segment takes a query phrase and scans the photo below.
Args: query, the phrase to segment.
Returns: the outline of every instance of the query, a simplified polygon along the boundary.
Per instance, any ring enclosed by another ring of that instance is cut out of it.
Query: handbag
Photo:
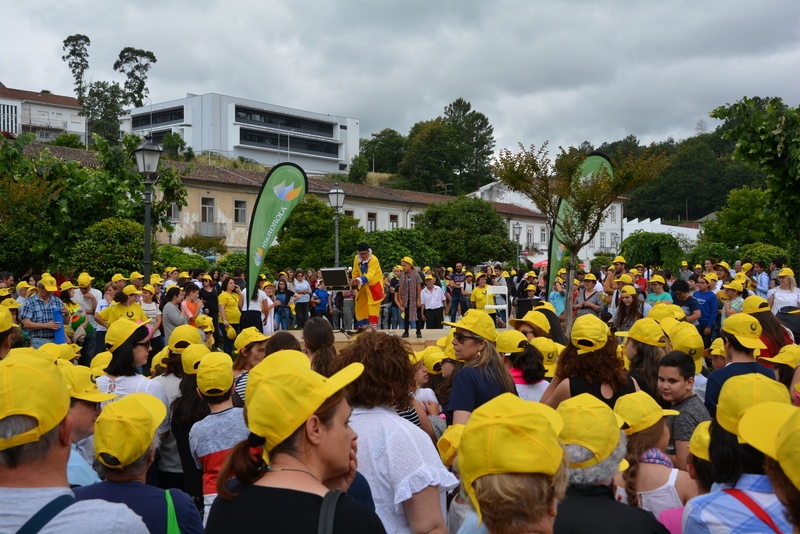
[[[336,507],[340,498],[344,493],[343,491],[337,489],[328,492],[323,499],[320,512],[318,527],[318,534],[333,534],[333,531]]]

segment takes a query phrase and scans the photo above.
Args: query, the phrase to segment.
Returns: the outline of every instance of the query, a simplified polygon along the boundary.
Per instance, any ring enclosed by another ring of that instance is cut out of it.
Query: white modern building
[[[213,93],[200,95],[187,94],[186,98],[158,103],[134,109],[122,121],[121,130],[142,135],[151,134],[153,142],[161,144],[165,134],[171,132],[180,134],[188,146],[197,154],[209,151],[231,158],[242,157],[269,166],[288,161],[298,163],[310,176],[345,172],[359,149],[359,119],[311,112],[250,100]]]
[[[6,131],[18,135],[24,133],[35,133],[40,141],[49,141],[64,133],[79,135],[83,143],[86,135],[86,122],[84,117],[80,115],[81,107],[76,99],[72,97],[8,88],[0,82],[0,131]]]

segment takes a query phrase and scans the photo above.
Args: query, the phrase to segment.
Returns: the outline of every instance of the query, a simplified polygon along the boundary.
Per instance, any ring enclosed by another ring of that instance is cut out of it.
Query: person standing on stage
[[[362,328],[368,325],[375,330],[377,330],[380,312],[380,306],[383,299],[383,275],[378,258],[374,256],[368,244],[362,241],[357,247],[358,253],[354,259],[352,277],[349,284],[356,289],[355,308],[356,328]]]

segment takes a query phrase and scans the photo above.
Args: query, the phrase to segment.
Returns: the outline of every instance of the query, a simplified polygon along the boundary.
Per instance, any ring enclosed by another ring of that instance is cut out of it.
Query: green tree
[[[690,253],[688,261],[693,265],[704,265],[705,258],[714,258],[720,261],[727,261],[729,264],[737,259],[738,254],[733,250],[721,243],[709,242],[700,241]]]
[[[188,254],[176,247],[168,245],[158,246],[158,264],[164,267],[175,267],[181,270],[187,270],[193,268],[198,268],[209,269],[209,262],[205,258],[197,254]],[[161,268],[154,268],[153,273],[163,269]]]
[[[743,246],[736,251],[738,260],[739,259],[749,258],[754,261],[764,261],[768,265],[774,258],[783,257],[790,257],[786,249],[773,245],[760,242],[755,242]]]
[[[55,146],[59,146],[63,147],[80,149],[84,148],[84,144],[81,140],[80,136],[76,134],[67,133],[65,132],[58,136],[52,141],[46,143],[44,144]]]
[[[89,38],[85,35],[80,34],[76,34],[65,38],[62,49],[67,53],[62,57],[62,61],[67,62],[75,80],[75,91],[78,100],[81,104],[86,93],[86,72],[89,68],[88,57],[88,48],[91,43]]]
[[[235,268],[239,267],[247,271],[247,258],[245,253],[241,251],[235,251],[225,255],[214,265],[222,272],[226,272],[232,275]]]
[[[447,202],[431,204],[421,213],[414,216],[414,227],[423,235],[426,242],[434,246],[439,253],[439,261],[449,265],[459,262],[472,265],[488,261],[501,262],[513,260],[517,245],[508,238],[508,228],[504,219],[489,202],[476,198],[461,196]]]
[[[363,154],[359,154],[353,157],[347,177],[347,182],[362,184],[366,183],[368,171],[368,164],[367,159]]]
[[[186,148],[186,143],[179,133],[169,132],[164,135],[162,142],[163,149],[165,153],[174,159],[180,157]]]
[[[591,267],[595,267],[599,268],[603,265],[612,266],[612,258],[611,256],[600,254],[602,255],[596,255],[590,262]]]
[[[148,88],[146,87],[147,73],[152,65],[158,61],[152,52],[130,47],[126,47],[120,52],[118,60],[113,64],[113,69],[126,75],[126,80],[124,86],[126,101],[136,107],[142,107],[144,104],[144,100],[149,92]]]
[[[676,272],[680,267],[684,257],[684,253],[678,240],[672,234],[646,232],[642,230],[637,230],[624,239],[620,245],[620,254],[626,259],[628,264],[633,265],[640,263],[647,266],[658,266],[662,268],[669,268]]]
[[[360,153],[366,158],[368,165],[368,169],[376,172],[394,174],[398,172],[398,166],[403,158],[407,143],[407,139],[400,133],[390,128],[386,128],[380,132],[371,135],[371,139],[361,139],[360,144]]]
[[[733,157],[758,166],[767,173],[767,185],[769,192],[770,206],[783,223],[783,230],[787,232],[791,231],[800,240],[800,114],[796,108],[788,106],[779,98],[773,98],[762,108],[757,100],[745,97],[737,103],[719,107],[710,113],[711,117],[726,121],[730,127],[723,135],[723,139],[737,139]]]
[[[82,100],[83,107],[81,114],[85,116],[90,126],[90,130],[110,143],[115,145],[119,143],[120,119],[126,112],[126,107],[124,91],[117,82],[96,81],[89,84],[87,93]]]
[[[460,97],[445,108],[444,117],[445,121],[455,129],[455,149],[458,155],[455,168],[456,181],[455,188],[455,194],[470,192],[492,181],[491,168],[491,159],[495,144],[493,133],[493,128],[488,119],[483,113],[473,110],[471,104]]]
[[[456,144],[456,132],[453,127],[438,117],[433,120],[415,124],[409,136],[409,145],[401,162],[398,167],[398,173],[391,184],[395,188],[431,193],[442,193],[444,185],[449,185],[452,192],[454,183],[454,170],[459,157]]]
[[[277,236],[278,244],[272,246],[266,254],[262,270],[267,269],[278,270],[290,267],[315,268],[333,266],[334,260],[334,209],[313,195],[306,195],[294,209]],[[351,265],[358,243],[364,239],[365,233],[355,218],[340,214],[339,228],[340,240],[340,265],[345,266]]]
[[[787,242],[787,238],[778,231],[781,226],[780,217],[775,213],[767,210],[768,201],[766,191],[745,187],[733,190],[728,195],[726,205],[716,213],[716,219],[706,221],[703,226],[703,239],[724,244],[729,248],[735,248],[755,242],[768,242],[781,246]]]
[[[195,254],[205,257],[216,255],[223,255],[227,254],[228,250],[224,243],[225,239],[221,238],[209,237],[195,234],[197,235],[185,236],[181,237],[177,243],[179,247],[188,248]]]
[[[131,220],[118,218],[109,218],[98,222],[87,228],[84,234],[75,245],[69,264],[75,272],[89,272],[101,281],[109,281],[116,272],[142,271],[142,252],[144,245],[144,227],[139,223]]]
[[[433,265],[438,264],[438,252],[430,246],[423,233],[417,228],[411,229],[397,228],[390,231],[377,231],[368,233],[366,239],[373,251],[381,262],[383,270],[387,271],[392,267],[399,264],[402,257],[407,256],[412,257],[417,265]]]
[[[516,154],[505,148],[501,151],[495,165],[495,173],[501,181],[511,189],[522,193],[533,201],[538,210],[548,219],[555,235],[572,257],[576,258],[581,248],[590,243],[598,231],[607,209],[621,193],[630,188],[643,185],[655,179],[668,165],[664,155],[655,153],[652,147],[637,157],[632,150],[626,155],[620,152],[611,161],[612,173],[603,165],[586,177],[583,168],[587,156],[585,151],[572,147],[562,149],[553,163],[550,158],[546,143],[538,149],[532,145],[528,150],[520,144],[521,151]],[[567,293],[571,294],[575,263],[573,258],[567,272]],[[571,303],[568,299],[566,329],[570,331],[572,319]],[[561,201],[566,203],[565,210],[561,213]]]

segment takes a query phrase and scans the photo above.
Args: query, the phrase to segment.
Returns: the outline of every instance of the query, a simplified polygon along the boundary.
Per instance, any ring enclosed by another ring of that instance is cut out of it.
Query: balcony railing
[[[195,222],[195,230],[196,234],[206,237],[214,237],[221,238],[226,237],[226,225],[222,223],[217,223]]]
[[[68,126],[68,122],[63,120],[57,120],[39,117],[33,117],[30,115],[22,114],[22,124],[26,126],[32,126],[39,127],[62,130],[66,130]]]

